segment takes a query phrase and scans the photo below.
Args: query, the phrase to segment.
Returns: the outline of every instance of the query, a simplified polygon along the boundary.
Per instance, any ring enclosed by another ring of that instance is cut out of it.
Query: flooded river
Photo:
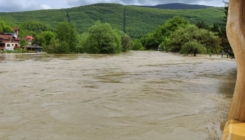
[[[236,65],[234,60],[229,59],[218,56],[199,56],[195,57],[159,52],[133,52],[115,55],[90,55],[86,54],[74,55],[21,54],[0,54],[0,77],[1,81],[0,88],[0,140],[32,140],[36,139],[45,140],[215,140],[221,138],[224,125],[226,120],[235,83],[236,75]]]

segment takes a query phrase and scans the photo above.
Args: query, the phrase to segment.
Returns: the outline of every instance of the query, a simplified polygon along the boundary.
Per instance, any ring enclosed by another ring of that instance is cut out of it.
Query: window
[[[10,44],[7,44],[7,47],[10,47]]]
[[[11,45],[14,46],[14,44]]]

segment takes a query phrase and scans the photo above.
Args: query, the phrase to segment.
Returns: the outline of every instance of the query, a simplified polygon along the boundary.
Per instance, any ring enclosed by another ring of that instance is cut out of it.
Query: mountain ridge
[[[90,27],[97,21],[106,22],[111,24],[115,28],[122,30],[123,16],[123,12],[125,8],[126,12],[126,33],[135,38],[139,38],[155,29],[166,21],[175,16],[179,16],[185,18],[190,22],[194,24],[199,21],[203,21],[210,25],[214,23],[218,23],[222,22],[224,15],[224,9],[215,7],[199,9],[171,10],[173,9],[161,9],[144,7],[134,6],[126,6],[119,4],[106,4],[98,3],[98,4],[62,9],[40,10],[36,11],[14,12],[8,13],[4,12],[0,12],[0,18],[6,22],[11,24],[17,28],[21,23],[30,21],[32,20],[41,22],[46,23],[55,28],[59,22],[67,21],[67,12],[68,12],[70,19],[76,26],[78,32],[81,33],[87,32]]]
[[[168,3],[166,4],[160,4],[152,6],[144,5],[140,7],[144,7],[152,8],[165,9],[173,9],[177,10],[180,9],[178,10],[191,9],[196,9],[211,8],[215,6],[200,5],[194,4],[177,3]]]

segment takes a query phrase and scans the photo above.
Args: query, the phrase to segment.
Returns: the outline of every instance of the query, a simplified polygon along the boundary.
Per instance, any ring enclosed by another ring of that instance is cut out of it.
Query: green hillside
[[[0,13],[0,18],[6,22],[18,27],[20,23],[31,20],[41,21],[42,22],[47,23],[53,27],[56,27],[57,23],[62,21],[67,20],[67,10],[69,14],[70,20],[76,24],[77,31],[80,33],[85,32],[98,20],[109,23],[115,28],[122,29],[123,17],[124,6],[117,4],[96,4],[66,9],[48,10],[29,11],[25,12],[20,12]],[[214,23],[220,23],[224,15],[224,8],[210,8],[190,10],[175,10],[159,9],[142,7],[132,6],[126,6],[126,32],[134,38],[138,38],[149,32],[150,32],[163,23],[174,16],[180,16],[188,19],[191,23],[195,23],[202,20],[203,21],[210,25]]]

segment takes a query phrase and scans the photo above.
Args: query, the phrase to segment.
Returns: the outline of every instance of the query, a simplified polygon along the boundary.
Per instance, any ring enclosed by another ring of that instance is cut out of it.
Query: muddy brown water
[[[72,55],[23,54],[0,54],[0,77],[1,81],[0,88],[0,140],[32,140],[36,139],[45,140],[181,140],[215,140],[221,138],[224,125],[226,120],[235,83],[236,75],[236,65],[234,60],[229,59],[218,56],[199,56],[195,57],[159,52],[133,52],[114,55],[90,55],[86,54]]]

